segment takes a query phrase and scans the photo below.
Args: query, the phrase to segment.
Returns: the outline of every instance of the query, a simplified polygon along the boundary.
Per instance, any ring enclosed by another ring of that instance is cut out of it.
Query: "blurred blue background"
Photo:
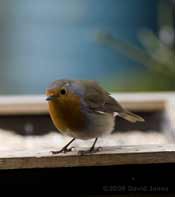
[[[149,80],[140,81],[145,74],[145,67],[140,63],[114,50],[110,47],[98,42],[97,37],[98,32],[108,32],[114,36],[123,40],[128,40],[135,46],[141,47],[138,37],[138,32],[144,28],[149,29],[156,34],[158,33],[157,11],[159,0],[68,0],[0,0],[0,94],[42,94],[49,83],[54,80],[62,78],[83,79],[96,79],[105,87],[113,91],[140,91],[159,90],[174,89],[170,87],[158,86],[153,87],[145,81]],[[152,79],[156,79],[153,75]]]

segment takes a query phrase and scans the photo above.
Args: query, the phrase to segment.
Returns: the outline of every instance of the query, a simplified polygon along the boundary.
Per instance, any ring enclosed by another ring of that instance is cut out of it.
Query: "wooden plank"
[[[0,114],[6,115],[11,114],[41,114],[48,113],[48,109],[46,100],[44,95],[20,95],[18,96],[12,95],[8,96],[0,96]],[[175,99],[175,93],[171,92],[167,93],[112,93],[112,96],[118,100],[125,107],[131,110],[135,110],[135,111],[139,110],[146,111],[160,110],[164,109],[166,101],[170,98],[174,97]]]
[[[166,105],[164,115],[164,127],[166,128],[163,128],[165,134],[167,138],[170,143],[175,143],[175,97],[171,97],[166,103]]]
[[[0,169],[11,169],[34,168],[42,168],[65,167],[69,167],[92,166],[108,166],[115,165],[138,164],[142,164],[165,163],[175,163],[175,145],[171,144],[165,145],[148,145],[150,146],[144,145],[131,146],[109,147],[104,147],[102,151],[94,154],[84,155],[78,155],[76,151],[70,153],[57,155],[52,155],[49,151],[51,150],[45,150],[33,152],[28,152],[27,150],[23,151],[15,151],[11,153],[5,153],[4,151],[0,153]]]
[[[2,115],[21,114],[43,114],[48,113],[48,110],[47,103],[45,100],[45,96],[43,95],[22,95],[18,96],[0,96],[0,114]]]
[[[175,129],[175,96],[174,98],[170,98],[167,102],[166,105],[165,109],[166,107],[166,114],[167,118],[170,122],[171,127]]]
[[[175,145],[171,144],[167,144],[163,145],[128,146],[118,147],[105,147],[101,152],[94,154],[81,156],[77,155],[77,151],[64,155],[66,154],[56,155],[58,156],[52,155],[49,151],[51,150],[44,150],[33,152],[25,150],[23,151],[15,151],[11,153],[4,151],[0,152],[0,169],[8,169],[31,168],[48,168],[52,167],[95,166],[115,165],[136,164],[166,163],[175,163]],[[125,94],[127,93],[116,94],[112,94],[112,95],[127,108],[131,110],[148,111],[162,110],[162,109],[166,111],[167,118],[173,123],[175,119],[174,112],[174,103],[175,93],[139,93]],[[0,114],[6,115],[13,114],[41,114],[48,113],[47,108],[47,103],[44,95],[36,96],[0,96]]]

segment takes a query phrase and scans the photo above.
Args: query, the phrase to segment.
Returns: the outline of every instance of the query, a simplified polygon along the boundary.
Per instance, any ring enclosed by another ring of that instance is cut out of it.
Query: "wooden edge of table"
[[[175,163],[175,145],[171,144],[167,144],[165,145],[143,145],[129,146],[107,147],[103,147],[102,151],[96,153],[85,155],[78,155],[78,150],[65,154],[54,155],[48,150],[37,151],[33,152],[25,150],[26,151],[15,151],[10,154],[3,151],[2,154],[0,152],[0,169],[16,169],[39,168],[47,168],[68,167],[72,167],[95,166],[110,166],[115,165],[138,164],[150,164],[171,163]]]
[[[25,114],[47,114],[48,112],[48,108],[47,103],[45,99],[46,97],[43,95],[18,95],[2,96],[1,94],[0,99],[0,114],[6,115]],[[170,98],[175,98],[175,93],[171,92],[163,92],[161,93],[111,93],[111,95],[119,101],[124,107],[129,109],[130,110],[139,111],[137,110],[147,111],[160,110],[164,109],[165,105],[165,104],[169,99]]]

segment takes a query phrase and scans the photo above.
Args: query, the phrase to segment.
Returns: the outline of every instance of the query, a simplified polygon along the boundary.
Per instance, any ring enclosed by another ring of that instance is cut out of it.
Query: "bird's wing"
[[[118,113],[123,111],[124,110],[120,104],[113,98],[110,95],[110,94],[101,87],[99,85],[96,81],[86,81],[84,85],[85,85],[86,89],[85,101],[87,105],[91,110],[105,112],[113,113],[114,112],[118,112]]]
[[[133,113],[128,111],[121,106],[115,99],[111,97],[109,93],[105,91],[102,87],[100,87],[96,81],[86,81],[84,85],[86,88],[86,90],[85,101],[89,109],[95,112],[99,113],[103,113],[105,112],[114,114],[114,112],[118,114],[121,117],[131,122],[135,122],[139,121],[141,122],[145,120],[141,117]]]

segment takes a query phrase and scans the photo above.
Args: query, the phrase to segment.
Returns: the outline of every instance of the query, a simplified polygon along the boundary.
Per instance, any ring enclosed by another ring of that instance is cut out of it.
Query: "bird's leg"
[[[95,138],[94,142],[89,150],[89,152],[93,152],[95,149],[95,145],[98,139],[99,138]]]
[[[100,151],[101,149],[101,147],[99,147],[95,148],[96,143],[98,139],[99,138],[95,138],[95,139],[90,149],[85,151],[79,151],[78,154],[82,155],[90,153],[94,153]]]
[[[64,153],[72,151],[72,148],[68,148],[68,146],[76,139],[74,138],[66,144],[61,150],[57,151],[52,151],[52,154],[58,154],[63,152]]]

